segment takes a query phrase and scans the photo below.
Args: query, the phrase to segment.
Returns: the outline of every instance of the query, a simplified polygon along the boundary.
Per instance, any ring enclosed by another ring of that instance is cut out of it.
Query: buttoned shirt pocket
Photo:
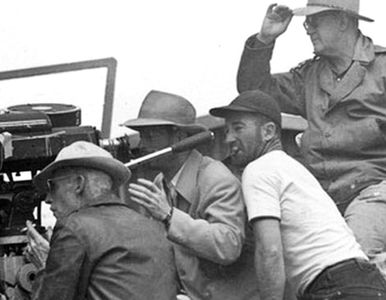
[[[379,146],[383,146],[386,142],[384,134],[381,132],[379,124],[380,124],[381,120],[376,118],[365,118],[365,119],[343,123],[334,127],[333,130],[324,133],[328,147],[325,148],[329,151],[343,151],[348,154],[350,153],[358,155],[359,153],[371,151]]]

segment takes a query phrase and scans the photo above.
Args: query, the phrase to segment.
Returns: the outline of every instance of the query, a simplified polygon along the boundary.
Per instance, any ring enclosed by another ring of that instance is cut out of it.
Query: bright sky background
[[[211,107],[227,104],[237,95],[235,81],[239,60],[245,39],[250,35],[259,31],[266,10],[271,1],[265,0],[73,0],[60,1],[53,0],[2,0],[0,12],[0,71],[110,57],[114,57],[118,62],[114,106],[112,136],[118,136],[128,132],[127,128],[122,128],[117,125],[128,119],[136,117],[141,103],[146,94],[153,89],[179,94],[190,100],[195,106],[199,115],[205,115]],[[37,101],[58,102],[79,105],[82,109],[84,125],[93,125],[100,128],[104,78],[104,72],[98,71],[40,80],[36,79],[0,83],[1,107]],[[277,41],[272,67],[274,71],[285,71],[312,56],[311,44],[302,26],[303,18],[295,17],[288,31]],[[386,19],[384,15],[386,5],[384,1],[362,0],[361,14],[375,19],[375,23],[360,22],[361,31],[372,38],[376,43],[386,46]],[[306,0],[284,0],[280,3],[294,8],[306,5]]]
[[[125,0],[68,0],[64,1],[46,0],[8,0],[2,2],[0,16],[0,71],[110,57],[115,57],[118,62],[115,96],[112,135],[117,136],[127,133],[127,129],[117,126],[127,119],[136,117],[142,100],[152,88],[182,95],[194,104],[199,115],[207,114],[209,108],[229,102],[237,95],[235,80],[239,60],[245,39],[259,30],[266,10],[271,1],[263,0]],[[33,79],[26,84],[18,82],[0,83],[1,107],[30,102],[60,102],[78,105],[82,108],[84,124],[100,127],[101,109],[103,98],[103,71],[97,74],[85,73],[81,75],[74,73],[63,77],[57,76],[58,80],[46,79]],[[285,71],[312,56],[312,48],[302,26],[303,18],[295,17],[287,33],[278,40],[272,66],[274,71]],[[377,22],[370,24],[360,22],[364,33],[372,37],[376,43],[386,45],[384,8],[383,1],[362,1],[362,14],[374,18]],[[281,2],[293,8],[305,5],[306,1],[290,0]]]

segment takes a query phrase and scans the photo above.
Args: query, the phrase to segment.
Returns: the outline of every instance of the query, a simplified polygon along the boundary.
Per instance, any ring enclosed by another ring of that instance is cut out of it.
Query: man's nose
[[[45,201],[47,204],[51,204],[52,202],[52,197],[50,193],[47,193],[46,198],[45,196]]]
[[[313,26],[309,25],[310,26],[305,27],[306,34],[309,35],[311,35],[314,31],[315,33],[315,28]]]
[[[229,144],[235,141],[236,140],[234,136],[231,132],[227,132],[229,133],[226,133],[225,138],[225,143]]]

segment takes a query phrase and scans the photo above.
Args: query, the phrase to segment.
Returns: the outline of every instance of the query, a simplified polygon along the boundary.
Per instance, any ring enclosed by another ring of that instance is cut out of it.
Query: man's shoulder
[[[198,172],[197,176],[198,184],[201,186],[205,186],[208,188],[215,186],[230,187],[237,189],[240,187],[240,182],[237,178],[222,162],[207,156],[203,156]]]
[[[294,159],[287,154],[287,153],[282,150],[273,150],[261,156],[250,163],[249,163],[247,167],[259,166],[266,165],[281,165],[285,160],[285,162],[289,161],[293,161]]]
[[[255,178],[253,177],[259,176],[264,177],[277,176],[286,172],[290,169],[298,168],[294,165],[299,163],[282,150],[277,150],[269,152],[249,163],[245,169],[243,174],[243,178],[250,177]]]
[[[69,234],[77,237],[81,240],[91,242],[103,242],[98,239],[104,235],[116,236],[116,238],[128,238],[132,236],[146,234],[150,236],[156,236],[160,233],[157,224],[153,222],[144,216],[130,208],[124,205],[109,204],[105,205],[92,206],[81,209],[65,218],[61,221],[58,230],[63,230]]]
[[[66,218],[62,220],[62,225],[66,227],[71,230],[77,231],[81,228],[86,228],[90,229],[94,228],[96,224],[103,223],[110,219],[123,218],[128,218],[132,220],[142,216],[122,203],[110,203],[106,202],[98,205],[84,207],[76,211],[71,214]]]
[[[291,69],[291,72],[304,72],[309,69],[316,66],[319,62],[320,58],[319,56],[314,56],[313,58],[305,60],[301,62],[295,67]]]
[[[212,158],[208,156],[203,156],[203,158],[201,166],[201,171],[205,173],[214,174],[211,176],[217,175],[221,177],[228,177],[235,178],[235,177],[230,170],[226,167],[224,163],[218,160]]]
[[[374,45],[374,52],[377,54],[382,54],[380,55],[384,54],[382,55],[386,54],[386,47],[385,47],[378,45]]]

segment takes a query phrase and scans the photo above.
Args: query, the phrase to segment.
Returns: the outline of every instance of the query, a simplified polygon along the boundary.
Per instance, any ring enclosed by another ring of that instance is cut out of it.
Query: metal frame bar
[[[111,57],[112,58],[107,58],[76,62],[52,65],[21,69],[0,72],[0,80],[18,79],[21,78],[60,73],[83,70],[101,68],[107,67],[107,71],[105,93],[103,111],[101,130],[101,138],[110,138],[112,120],[113,106],[115,86],[115,82],[117,63],[116,59]]]

